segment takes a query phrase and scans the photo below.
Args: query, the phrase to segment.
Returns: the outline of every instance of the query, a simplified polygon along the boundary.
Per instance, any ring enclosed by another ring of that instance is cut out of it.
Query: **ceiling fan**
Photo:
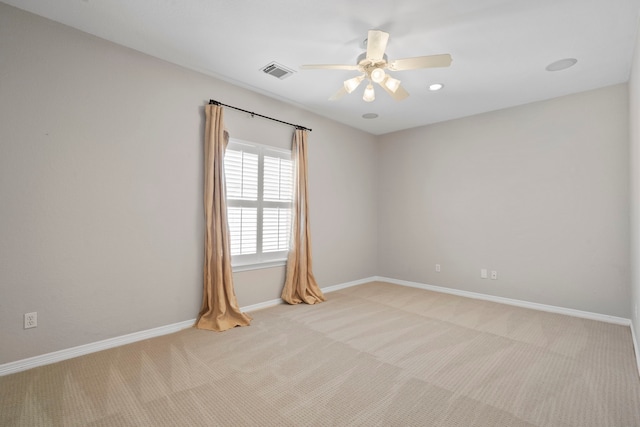
[[[348,93],[352,93],[366,78],[369,82],[364,91],[363,100],[369,102],[375,100],[375,93],[372,83],[377,83],[394,99],[399,101],[406,98],[409,94],[401,85],[400,81],[387,74],[384,70],[399,71],[437,67],[448,67],[452,61],[451,55],[447,54],[424,56],[400,59],[388,62],[385,52],[389,37],[389,33],[379,30],[369,30],[366,45],[367,50],[358,57],[355,65],[322,64],[302,65],[300,69],[319,69],[352,70],[359,70],[362,74],[344,81],[343,87],[329,99],[336,100]]]

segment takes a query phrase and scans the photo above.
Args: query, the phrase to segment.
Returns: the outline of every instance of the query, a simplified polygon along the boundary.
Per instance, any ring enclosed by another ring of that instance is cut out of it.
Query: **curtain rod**
[[[253,112],[229,105],[211,99],[208,104],[218,105],[230,108],[247,113],[251,114],[251,116],[257,116],[284,124],[295,127],[296,129],[312,131],[312,129],[299,125],[294,124],[277,119],[263,115]]]

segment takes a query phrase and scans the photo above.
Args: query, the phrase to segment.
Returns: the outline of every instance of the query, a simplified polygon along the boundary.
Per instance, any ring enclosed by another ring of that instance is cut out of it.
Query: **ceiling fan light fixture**
[[[390,63],[385,52],[389,38],[389,33],[379,30],[369,30],[366,42],[366,52],[361,53],[358,57],[355,65],[339,64],[321,64],[301,65],[301,69],[358,70],[362,75],[343,81],[342,87],[329,100],[336,100],[348,93],[353,93],[363,80],[368,80],[363,96],[364,102],[371,102],[375,100],[374,83],[379,85],[395,101],[405,100],[409,95],[399,80],[392,78],[385,70],[398,71],[450,66],[452,61],[451,54],[442,54],[396,59]]]
[[[347,80],[344,83],[344,87],[348,94],[352,92],[357,88],[364,78],[364,74]]]
[[[364,102],[371,102],[375,100],[375,94],[374,89],[371,83],[369,83],[365,89],[363,97]]]
[[[390,91],[394,93],[397,91],[400,86],[401,81],[396,79],[389,76],[387,76],[385,80],[384,80],[382,84]]]
[[[372,81],[376,83],[380,83],[384,81],[386,74],[383,69],[379,68],[375,68],[375,69],[371,71],[371,77]]]

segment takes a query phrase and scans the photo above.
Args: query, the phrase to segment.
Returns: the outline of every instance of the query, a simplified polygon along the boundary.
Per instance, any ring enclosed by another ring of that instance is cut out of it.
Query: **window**
[[[232,262],[234,267],[246,268],[257,265],[277,265],[287,259],[291,219],[293,180],[293,164],[290,151],[278,149],[231,139],[227,148],[224,161],[227,196],[227,211],[230,235]]]

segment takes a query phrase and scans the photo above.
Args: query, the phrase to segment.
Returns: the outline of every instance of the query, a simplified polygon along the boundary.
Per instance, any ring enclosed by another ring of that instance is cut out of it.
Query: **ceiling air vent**
[[[267,74],[271,75],[279,79],[283,79],[289,76],[294,73],[294,71],[275,62],[271,62],[271,63],[262,68],[262,71]]]

